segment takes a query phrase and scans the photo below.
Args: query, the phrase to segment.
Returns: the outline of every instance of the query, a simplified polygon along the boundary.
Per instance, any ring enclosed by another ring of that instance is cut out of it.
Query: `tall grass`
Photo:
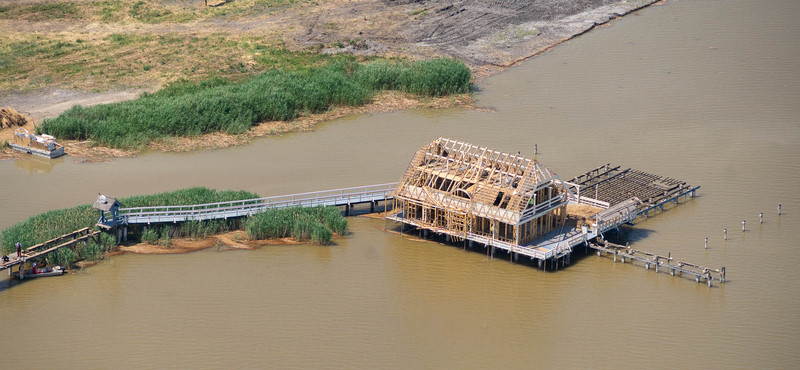
[[[54,210],[31,217],[4,230],[0,234],[0,249],[5,254],[11,253],[15,249],[14,244],[19,241],[26,248],[85,227],[94,228],[99,218],[98,210],[93,209],[89,204],[85,204],[70,208]],[[219,202],[237,200],[259,198],[258,194],[242,191],[218,191],[201,187],[180,190],[150,195],[128,197],[118,199],[125,207],[134,207],[178,205]],[[58,260],[60,264],[78,259],[96,259],[115,245],[114,237],[104,234],[105,235],[98,246],[91,243],[85,248],[78,248],[76,253],[67,249],[63,249],[49,257],[48,263]],[[210,221],[212,227],[205,225],[203,229],[206,233],[227,227]]]
[[[428,61],[393,63],[379,61],[361,65],[355,62],[339,60],[325,66],[296,71],[276,70],[265,72],[238,83],[227,82],[220,79],[213,79],[196,84],[179,82],[153,94],[144,94],[136,100],[88,107],[75,106],[55,118],[45,120],[36,130],[40,133],[47,133],[62,139],[89,140],[112,147],[127,149],[140,148],[157,139],[174,136],[195,136],[215,132],[243,134],[258,122],[273,120],[291,120],[304,113],[320,113],[335,105],[359,106],[368,102],[376,91],[390,89],[404,91],[425,96],[438,96],[455,93],[463,93],[469,90],[470,70],[461,62],[454,59],[435,59]]]
[[[470,70],[461,62],[455,59],[439,58],[433,60],[399,63],[393,63],[386,61],[376,61],[367,64],[355,71],[354,78],[362,85],[374,90],[398,90],[420,95],[436,97],[456,93],[465,93],[469,91]]]
[[[337,207],[316,207],[314,208],[296,208],[272,209],[248,218],[244,223],[244,228],[249,238],[253,240],[292,237],[298,240],[310,240],[314,243],[324,245],[330,243],[334,232],[340,235],[346,235],[348,223]]]

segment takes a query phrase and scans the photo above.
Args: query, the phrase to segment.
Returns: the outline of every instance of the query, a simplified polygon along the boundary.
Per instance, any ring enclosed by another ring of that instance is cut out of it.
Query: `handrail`
[[[365,186],[296,194],[220,202],[189,205],[163,206],[152,206],[123,208],[119,208],[120,216],[135,216],[148,214],[152,215],[161,214],[170,214],[205,213],[209,211],[221,211],[251,208],[268,205],[277,205],[311,201],[317,200],[321,202],[325,200],[363,197],[393,191],[398,183],[386,183],[382,184]]]

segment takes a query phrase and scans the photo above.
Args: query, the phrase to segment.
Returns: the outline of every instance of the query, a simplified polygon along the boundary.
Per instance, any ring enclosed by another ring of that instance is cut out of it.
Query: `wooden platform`
[[[98,223],[98,226],[108,229],[114,226],[122,226],[132,224],[173,223],[191,221],[200,221],[231,218],[248,216],[276,208],[331,206],[346,206],[345,213],[348,214],[350,209],[353,205],[367,203],[375,203],[392,199],[391,193],[398,184],[390,183],[296,194],[235,201],[191,205],[124,208],[120,208],[116,219]]]
[[[667,272],[672,276],[676,276],[692,278],[698,283],[705,282],[712,287],[715,280],[721,283],[725,283],[726,273],[726,267],[716,268],[710,268],[687,262],[681,261],[674,261],[671,255],[663,256],[608,242],[604,240],[589,243],[588,247],[596,250],[598,256],[609,255],[613,255],[614,262],[619,261],[623,263],[629,262],[634,265],[638,265],[644,267],[649,270],[653,269],[656,273],[663,272]]]
[[[22,251],[22,256],[17,258],[16,252],[9,255],[10,261],[5,263],[0,263],[0,271],[18,266],[22,269],[26,261],[35,258],[43,256],[65,247],[70,247],[82,242],[87,242],[94,238],[99,237],[100,231],[93,231],[88,228],[83,228],[36,245],[30,247]],[[11,270],[8,274],[11,275]]]

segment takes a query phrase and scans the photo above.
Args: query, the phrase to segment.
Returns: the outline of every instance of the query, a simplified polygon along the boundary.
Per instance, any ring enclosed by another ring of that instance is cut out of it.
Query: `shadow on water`
[[[9,276],[3,276],[0,281],[0,294],[7,290],[13,287],[19,286],[23,284],[28,283],[34,279],[22,280],[18,280]]]
[[[42,173],[46,174],[51,172],[56,165],[64,162],[66,157],[65,155],[58,158],[52,159],[41,157],[34,155],[28,155],[26,158],[14,160],[14,164],[17,169],[24,170],[27,174]]]
[[[539,260],[520,255],[515,258],[510,252],[500,249],[495,249],[494,256],[495,260],[505,261],[530,267],[546,272],[553,272],[566,268],[582,260],[588,256],[594,255],[595,250],[588,248],[584,243],[573,247],[573,251],[568,259],[561,258],[558,262],[548,260],[541,265]],[[472,243],[472,248],[468,241],[451,242],[446,240],[446,236],[437,234],[430,234],[426,237],[421,229],[406,225],[402,233],[404,236],[423,241],[461,249],[470,252],[483,254],[490,260],[489,250],[486,246],[479,243]],[[642,241],[655,232],[656,230],[636,228],[633,234],[633,227],[624,224],[617,230],[611,230],[604,235],[605,239],[612,243],[624,245]],[[386,231],[400,233],[400,224],[386,224]],[[558,267],[556,269],[554,263],[558,263]]]

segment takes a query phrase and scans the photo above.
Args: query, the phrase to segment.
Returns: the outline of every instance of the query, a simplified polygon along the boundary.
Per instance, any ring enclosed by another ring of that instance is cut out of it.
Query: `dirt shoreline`
[[[155,254],[159,255],[172,254],[182,254],[195,252],[208,249],[215,248],[220,251],[229,250],[252,250],[266,246],[280,246],[308,244],[311,241],[298,241],[292,238],[286,238],[262,240],[247,240],[244,231],[239,230],[221,234],[213,235],[201,238],[174,238],[170,240],[169,246],[146,244],[148,243],[128,243],[121,245],[118,249],[104,255],[99,260],[93,261],[79,261],[73,265],[82,270],[96,265],[106,258],[121,255],[128,253],[139,254]]]
[[[167,140],[159,140],[152,143],[145,149],[149,151],[172,152],[186,152],[196,150],[226,148],[232,146],[249,144],[255,138],[284,134],[291,132],[312,131],[317,124],[350,115],[386,113],[411,108],[446,108],[458,106],[485,112],[493,112],[493,108],[473,106],[474,100],[470,94],[463,94],[434,98],[425,98],[394,91],[385,91],[378,94],[371,103],[359,107],[335,106],[325,113],[308,115],[291,121],[271,121],[263,122],[253,127],[246,134],[236,135],[221,133],[213,133],[195,137],[177,137]],[[100,161],[115,157],[134,157],[140,154],[141,150],[124,150],[94,145],[89,141],[66,140],[59,142],[65,146],[65,153],[71,157],[83,159],[83,162]],[[0,160],[22,158],[25,154],[6,148],[0,152]],[[30,125],[25,127],[32,131],[34,126]],[[7,128],[0,135],[6,135]]]
[[[584,0],[564,5],[557,0],[512,1],[502,5],[489,1],[470,2],[457,0],[423,1],[400,0],[388,1],[369,0],[349,2],[335,0],[314,6],[288,10],[279,14],[260,18],[209,22],[216,28],[254,32],[255,26],[265,27],[262,33],[270,34],[276,27],[290,25],[298,27],[295,31],[279,34],[289,48],[297,50],[345,38],[359,38],[366,42],[366,49],[348,46],[340,50],[321,50],[327,52],[373,53],[386,56],[399,55],[416,59],[445,55],[461,58],[471,67],[476,82],[545,52],[564,42],[647,6],[661,4],[666,0]],[[247,144],[256,138],[299,131],[310,131],[319,123],[354,114],[372,114],[418,107],[441,108],[461,106],[474,110],[474,98],[467,94],[434,99],[420,98],[396,92],[382,92],[369,104],[359,107],[334,107],[326,113],[307,116],[288,122],[262,122],[243,135],[209,134],[193,138],[184,137],[158,141],[148,145],[145,151],[180,152],[202,149],[214,149]],[[86,106],[135,99],[141,92],[158,90],[158,85],[147,89],[99,92],[82,92],[51,87],[34,92],[7,92],[0,95],[0,106],[9,105],[40,122],[43,118],[54,117],[75,104]],[[116,157],[131,157],[141,154],[139,150],[122,150],[94,145],[90,142],[65,141],[67,155],[87,161],[103,161]],[[168,32],[171,25],[143,26],[137,32]],[[65,22],[49,32],[82,30],[80,25]],[[4,148],[0,153],[0,159],[21,158],[12,149]],[[0,30],[13,28],[16,23],[10,20],[0,21]],[[324,27],[319,24],[323,15],[329,24],[341,24],[341,28]],[[361,19],[382,19],[366,24]]]

